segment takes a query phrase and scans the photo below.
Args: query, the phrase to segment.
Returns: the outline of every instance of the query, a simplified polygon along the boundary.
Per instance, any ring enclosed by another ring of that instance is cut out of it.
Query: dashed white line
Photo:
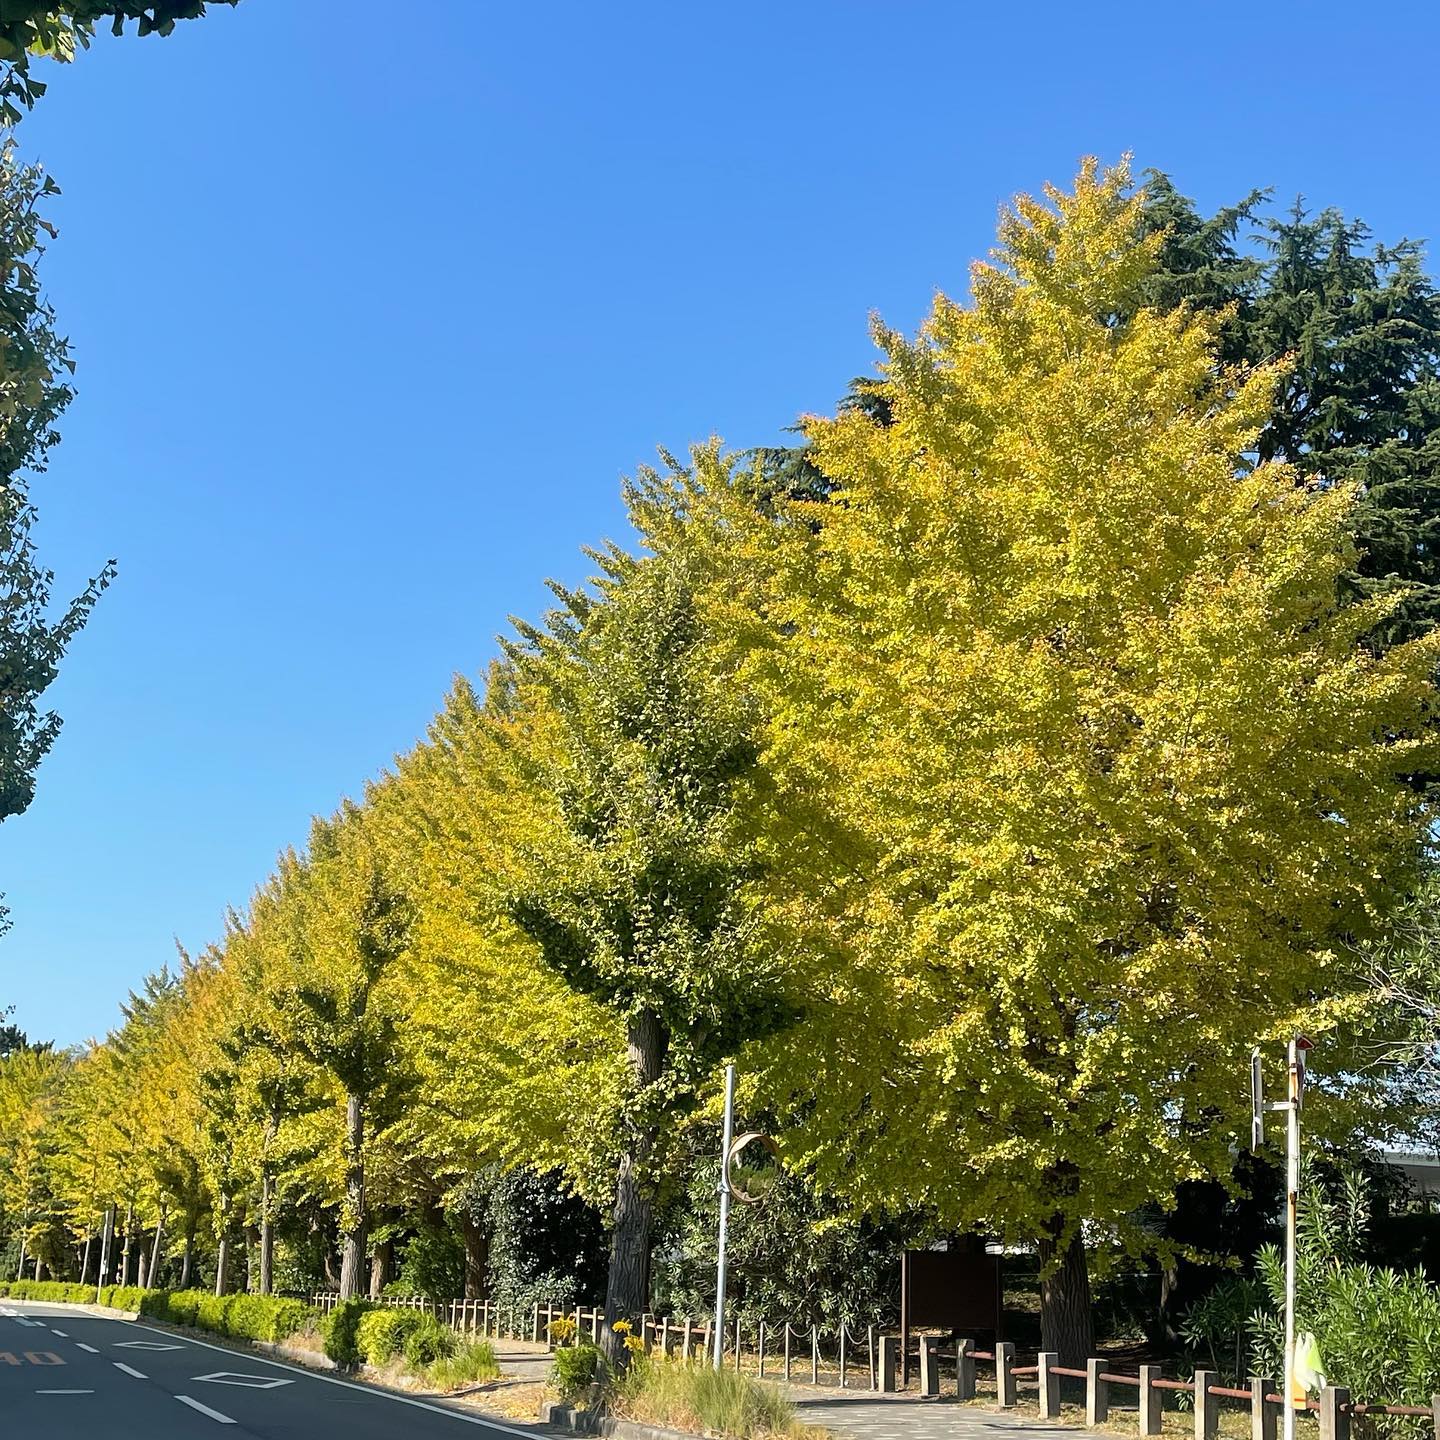
[[[122,1362],[112,1362],[116,1366],[114,1367],[135,1378],[144,1380],[149,1379],[145,1374]]]
[[[62,1338],[69,1338],[67,1333],[55,1327],[51,1327],[53,1333]]]
[[[92,1390],[86,1389],[39,1389],[35,1393],[41,1395],[87,1395],[96,1393]]]
[[[83,1342],[76,1341],[78,1348],[91,1354],[99,1354],[98,1349]]]
[[[188,1396],[178,1394],[173,1398],[221,1424],[232,1424],[236,1423],[233,1419]]]

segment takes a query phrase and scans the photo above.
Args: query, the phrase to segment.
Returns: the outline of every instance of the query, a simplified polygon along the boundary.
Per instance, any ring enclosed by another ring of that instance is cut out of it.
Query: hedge
[[[139,1313],[147,1318],[180,1324],[235,1338],[279,1342],[306,1328],[317,1316],[299,1300],[237,1293],[221,1297],[199,1290],[172,1292],[111,1285],[100,1289],[98,1303],[109,1308]],[[97,1303],[96,1286],[64,1282],[0,1281],[0,1298],[66,1303]]]

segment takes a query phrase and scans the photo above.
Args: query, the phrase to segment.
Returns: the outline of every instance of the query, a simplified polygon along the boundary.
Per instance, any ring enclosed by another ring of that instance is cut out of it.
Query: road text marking
[[[135,1378],[143,1380],[148,1379],[146,1375],[122,1362],[112,1362],[116,1368],[129,1375]]]
[[[401,1404],[451,1418],[457,1421],[516,1437],[520,1440],[535,1440],[535,1432],[514,1427],[492,1420],[464,1413],[456,1408],[430,1403],[314,1372],[302,1370],[282,1362],[263,1360],[256,1361],[275,1369],[284,1370],[314,1382],[329,1384],[356,1391],[373,1399]],[[195,1339],[190,1344],[228,1356],[234,1354],[222,1347]],[[162,1336],[167,1333],[132,1321],[138,1329]]]
[[[62,1366],[66,1363],[57,1353],[48,1351],[40,1352],[24,1351],[26,1361],[32,1365],[55,1366]]]
[[[173,1398],[221,1424],[232,1424],[236,1423],[233,1419],[188,1396],[178,1394]]]

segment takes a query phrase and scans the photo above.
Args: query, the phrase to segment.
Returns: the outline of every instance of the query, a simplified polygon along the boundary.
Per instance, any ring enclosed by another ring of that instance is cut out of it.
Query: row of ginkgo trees
[[[1016,201],[965,306],[941,296],[914,342],[880,329],[883,375],[866,405],[807,422],[811,484],[789,489],[761,462],[705,446],[626,487],[640,549],[596,551],[597,580],[509,642],[481,692],[458,681],[425,739],[279,864],[215,947],[132,999],[124,1028],[83,1056],[30,1062],[55,1070],[30,1162],[25,1129],[0,1132],[5,1214],[54,1254],[94,1233],[113,1204],[159,1253],[190,1246],[202,1216],[225,1248],[248,1228],[258,1237],[258,1288],[270,1287],[275,1207],[339,1214],[342,1294],[363,1290],[368,1226],[378,1211],[440,1203],[488,1165],[556,1168],[612,1212],[611,1319],[643,1308],[656,1201],[678,1177],[686,1119],[713,1103],[719,1066],[740,1061],[745,1109],[777,1133],[787,1164],[862,1210],[923,1208],[939,1232],[979,1226],[1040,1249],[1044,1344],[1073,1362],[1093,1347],[1084,1233],[1135,1238],[1134,1214],[1190,1178],[1225,1175],[1248,1109],[1248,1050],[1303,1025],[1342,1074],[1366,1007],[1356,949],[1382,932],[1419,877],[1430,812],[1413,777],[1432,769],[1437,637],[1373,646],[1399,590],[1343,604],[1338,580],[1354,566],[1355,490],[1255,456],[1284,366],[1229,368],[1217,359],[1225,315],[1144,308],[1164,237],[1148,226],[1126,172],[1085,165],[1072,192]],[[1353,1076],[1313,1117],[1343,1130],[1385,1098]]]

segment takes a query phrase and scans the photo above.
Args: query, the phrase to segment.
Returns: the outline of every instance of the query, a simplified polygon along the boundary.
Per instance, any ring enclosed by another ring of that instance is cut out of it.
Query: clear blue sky
[[[72,68],[45,67],[52,87],[20,135],[65,188],[44,276],[79,361],[79,392],[48,476],[36,485],[45,557],[72,590],[110,554],[121,571],[50,695],[66,721],[30,812],[0,827],[0,881],[15,923],[0,945],[0,998],[33,1035],[72,1043],[110,1028],[126,991],[183,945],[199,949],[268,872],[276,853],[419,735],[454,673],[482,670],[509,615],[543,608],[543,577],[581,578],[580,544],[624,534],[618,479],[654,454],[718,433],[736,447],[774,441],[799,412],[826,408],[871,361],[866,314],[913,328],[936,287],[963,292],[967,261],[989,245],[998,203],[1015,191],[1070,177],[1082,153],[1162,167],[1209,207],[1264,184],[1366,217],[1383,238],[1440,236],[1433,63],[1440,18],[1425,4],[1172,7],[1138,4],[787,3],[502,5],[481,0],[244,0],[162,40],[102,37]]]

